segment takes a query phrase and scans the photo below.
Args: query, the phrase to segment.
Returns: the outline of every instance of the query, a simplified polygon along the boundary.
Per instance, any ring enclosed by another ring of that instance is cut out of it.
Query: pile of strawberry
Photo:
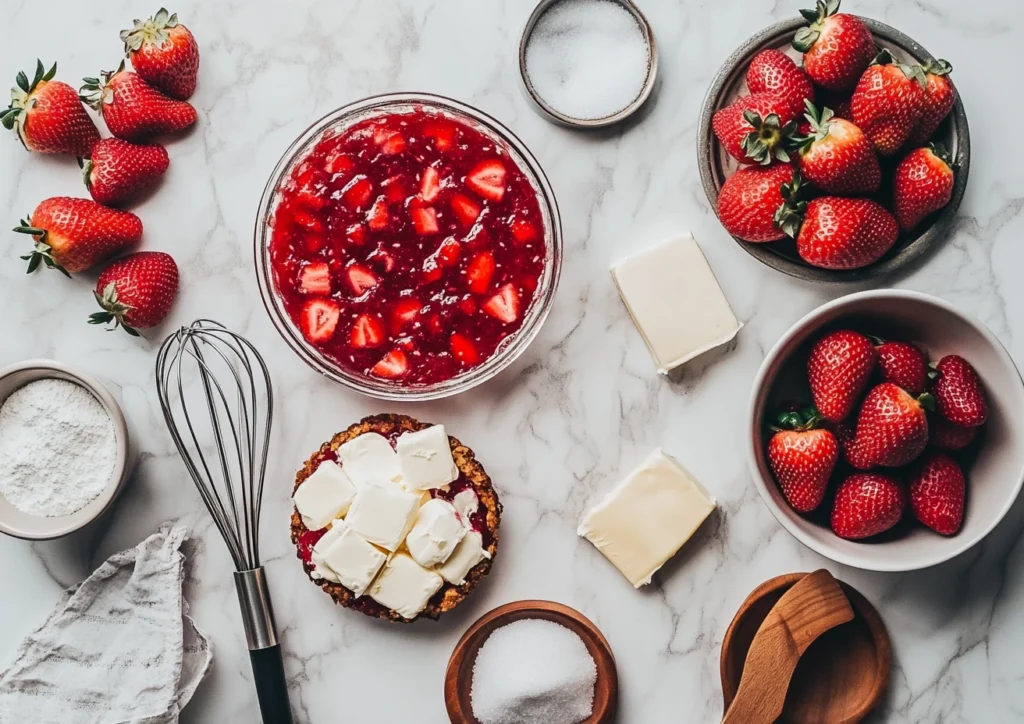
[[[838,12],[840,0],[818,0],[816,9],[801,11],[811,24],[797,32],[792,46],[803,53],[803,68],[780,50],[764,50],[751,61],[746,78],[751,93],[714,114],[712,129],[726,151],[744,165],[725,182],[718,197],[718,218],[733,236],[752,243],[774,242],[792,236],[799,256],[810,265],[832,270],[858,269],[880,260],[896,243],[900,234],[912,232],[928,215],[948,205],[954,186],[954,169],[942,144],[929,142],[954,105],[956,92],[948,76],[952,67],[942,59],[922,66],[896,63],[886,49],[879,52],[869,29],[859,17]],[[883,176],[892,184],[883,191]]]
[[[793,406],[777,415],[767,447],[767,458],[785,499],[796,511],[807,514],[820,508],[835,480],[830,518],[832,530],[843,539],[865,539],[890,530],[902,520],[908,508],[914,519],[942,535],[954,535],[960,530],[964,514],[966,487],[965,467],[989,411],[981,380],[969,362],[957,355],[946,355],[931,367],[922,349],[905,341],[883,341],[845,328],[825,335],[814,343],[807,362],[807,375],[814,407]]]
[[[33,236],[33,250],[24,256],[30,274],[42,266],[58,270],[67,276],[95,267],[138,243],[144,230],[140,218],[122,208],[157,183],[170,164],[165,147],[146,143],[155,136],[181,131],[196,122],[197,112],[187,101],[196,88],[199,63],[198,45],[190,31],[163,8],[147,21],[135,20],[133,28],[121,32],[125,53],[135,71],[126,70],[123,60],[117,70],[86,79],[80,93],[64,82],[55,80],[56,63],[47,72],[41,60],[31,81],[23,71],[17,75],[10,106],[0,114],[0,124],[16,133],[27,150],[47,154],[65,154],[77,157],[91,199],[65,197],[47,198],[13,230]],[[102,310],[91,315],[89,323],[118,325],[131,335],[138,336],[137,329],[155,326],[167,316],[178,289],[178,268],[171,256],[162,252],[137,252],[113,261],[100,273],[94,295]],[[103,138],[82,103],[89,105],[105,123],[114,138]]]

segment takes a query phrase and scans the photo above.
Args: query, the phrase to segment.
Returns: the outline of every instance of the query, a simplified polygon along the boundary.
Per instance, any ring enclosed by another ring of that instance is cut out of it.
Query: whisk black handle
[[[291,724],[292,720],[287,683],[284,670],[281,645],[278,644],[268,648],[250,650],[250,656],[263,724]]]

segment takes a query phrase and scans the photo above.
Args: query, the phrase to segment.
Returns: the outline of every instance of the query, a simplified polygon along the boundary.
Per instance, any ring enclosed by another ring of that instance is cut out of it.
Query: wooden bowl
[[[793,676],[780,723],[797,724],[827,722],[831,724],[854,724],[861,721],[879,702],[889,683],[891,663],[891,644],[884,624],[874,607],[857,590],[839,581],[855,612],[854,620],[827,632],[814,642],[801,659]],[[773,578],[758,586],[745,600],[727,630],[722,647],[720,669],[725,711],[729,707],[736,694],[751,641],[762,622],[784,593],[807,574],[795,573]]]
[[[470,696],[473,671],[477,655],[484,642],[495,629],[521,619],[543,619],[557,623],[575,632],[583,641],[596,664],[597,674],[592,715],[582,724],[610,724],[614,719],[617,706],[617,671],[609,643],[595,625],[578,611],[558,603],[541,600],[523,600],[501,606],[484,615],[471,626],[456,645],[449,662],[445,678],[445,701],[451,724],[480,724],[472,712]]]
[[[881,260],[864,268],[852,270],[828,270],[809,265],[797,254],[795,243],[789,239],[768,243],[751,243],[735,239],[744,250],[768,266],[800,279],[821,282],[858,282],[887,275],[914,262],[945,237],[951,227],[964,194],[969,174],[970,140],[967,116],[958,93],[954,108],[933,137],[944,143],[957,167],[952,195],[946,207],[932,215],[910,234],[901,234],[895,245]],[[799,61],[800,55],[789,46],[796,30],[808,24],[802,17],[774,24],[749,39],[730,56],[716,75],[708,91],[701,113],[698,137],[698,162],[703,188],[712,207],[717,209],[718,193],[725,181],[740,165],[723,150],[711,128],[713,114],[747,92],[745,76],[749,63],[757,53],[770,48],[780,49]],[[861,18],[870,29],[878,46],[890,50],[897,60],[921,63],[934,58],[920,44],[889,25],[867,18]],[[883,187],[876,199],[888,207],[887,184],[883,179]],[[893,162],[882,158],[883,178],[890,175]]]

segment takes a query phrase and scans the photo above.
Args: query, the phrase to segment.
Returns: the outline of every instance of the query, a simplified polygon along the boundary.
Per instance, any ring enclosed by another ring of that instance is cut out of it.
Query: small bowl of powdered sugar
[[[97,380],[57,362],[46,360],[30,360],[0,370],[0,531],[23,539],[40,540],[58,538],[80,529],[100,516],[117,496],[128,474],[128,429],[121,408],[108,390]]]

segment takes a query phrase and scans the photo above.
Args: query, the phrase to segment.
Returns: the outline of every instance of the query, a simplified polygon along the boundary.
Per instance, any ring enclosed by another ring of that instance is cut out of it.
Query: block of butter
[[[716,501],[700,483],[676,460],[659,448],[653,451],[646,461],[586,514],[576,533],[588,540],[637,588],[650,583],[652,576],[687,542],[716,507]]]
[[[664,374],[698,356],[733,339],[742,325],[737,320],[697,242],[690,234],[684,234],[618,262],[611,271],[623,301],[655,360],[659,373]]]

